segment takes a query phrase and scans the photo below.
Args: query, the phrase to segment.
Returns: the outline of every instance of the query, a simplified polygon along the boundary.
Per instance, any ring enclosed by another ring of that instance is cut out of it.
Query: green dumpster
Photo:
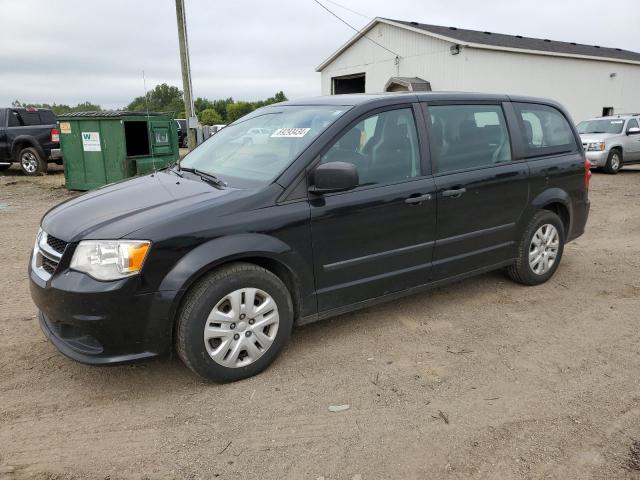
[[[118,111],[103,111],[101,112],[76,112],[58,116],[61,149],[64,160],[64,168],[66,187],[71,190],[89,190],[136,175],[145,174],[166,166],[179,158],[179,149],[176,122],[165,114]]]

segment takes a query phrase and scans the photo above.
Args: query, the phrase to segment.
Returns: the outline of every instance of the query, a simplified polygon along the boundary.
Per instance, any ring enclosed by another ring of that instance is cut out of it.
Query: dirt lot
[[[41,334],[28,292],[26,266],[39,219],[48,208],[69,197],[60,171],[31,181],[12,170],[0,178],[0,265],[3,294],[0,298],[0,479],[165,479],[310,478],[362,480],[387,478],[462,479],[640,479],[640,443],[640,384],[640,168],[630,168],[615,176],[595,174],[592,183],[592,211],[586,235],[567,246],[561,267],[550,283],[537,287],[522,287],[495,272],[438,290],[295,330],[290,346],[268,371],[254,378],[230,385],[210,385],[193,376],[178,360],[163,360],[132,366],[97,368],[80,365],[64,358]],[[347,411],[331,413],[329,405],[350,404]]]

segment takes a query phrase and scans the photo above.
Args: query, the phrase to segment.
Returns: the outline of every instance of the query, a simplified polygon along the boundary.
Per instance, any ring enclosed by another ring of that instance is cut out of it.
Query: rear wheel
[[[511,279],[519,283],[530,285],[535,285],[543,283],[553,276],[559,265],[563,252],[565,237],[564,226],[559,216],[550,211],[544,210],[535,214],[527,227],[519,244],[517,261],[512,265],[508,267],[507,272]]]
[[[176,350],[183,362],[194,372],[214,382],[230,382],[256,375],[269,366],[286,344],[290,336],[293,323],[293,309],[289,291],[279,278],[267,270],[252,264],[236,263],[212,272],[199,282],[188,292],[178,317],[176,341]]]
[[[622,153],[616,149],[612,149],[609,154],[607,160],[605,167],[605,171],[610,174],[616,174],[620,169],[622,165]]]
[[[43,159],[35,148],[32,147],[28,147],[21,150],[18,156],[21,168],[24,174],[28,176],[34,176],[41,175],[47,171],[47,162]]]

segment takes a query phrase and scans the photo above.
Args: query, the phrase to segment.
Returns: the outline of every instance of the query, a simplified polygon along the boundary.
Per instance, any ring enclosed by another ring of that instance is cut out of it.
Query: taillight
[[[592,173],[591,170],[591,162],[587,159],[585,157],[584,166],[585,171],[584,174],[585,178],[584,179],[585,183],[585,187],[587,191],[589,190],[589,186]]]
[[[60,140],[59,131],[57,128],[53,128],[50,133],[51,137],[51,142],[54,143],[59,143]]]

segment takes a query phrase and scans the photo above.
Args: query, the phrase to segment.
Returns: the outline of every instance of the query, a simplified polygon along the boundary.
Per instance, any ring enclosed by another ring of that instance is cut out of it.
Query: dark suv
[[[30,176],[39,175],[47,171],[48,162],[62,163],[62,157],[59,142],[59,133],[56,122],[56,117],[50,109],[20,108],[0,108],[0,170],[8,169],[15,162],[19,163],[23,173]]]
[[[477,94],[426,93],[422,94],[350,95],[291,101],[259,109],[227,127],[168,169],[96,190],[54,208],[44,216],[30,263],[31,294],[40,311],[41,328],[58,349],[73,359],[90,364],[109,364],[144,359],[175,351],[194,372],[216,381],[232,381],[256,374],[268,366],[287,342],[294,324],[305,324],[500,268],[516,281],[531,286],[547,281],[559,266],[565,243],[583,234],[589,210],[588,189],[590,170],[578,135],[564,108],[549,100]],[[247,133],[258,129],[270,132],[259,142],[244,142]],[[528,124],[535,122],[543,129],[534,137]]]

